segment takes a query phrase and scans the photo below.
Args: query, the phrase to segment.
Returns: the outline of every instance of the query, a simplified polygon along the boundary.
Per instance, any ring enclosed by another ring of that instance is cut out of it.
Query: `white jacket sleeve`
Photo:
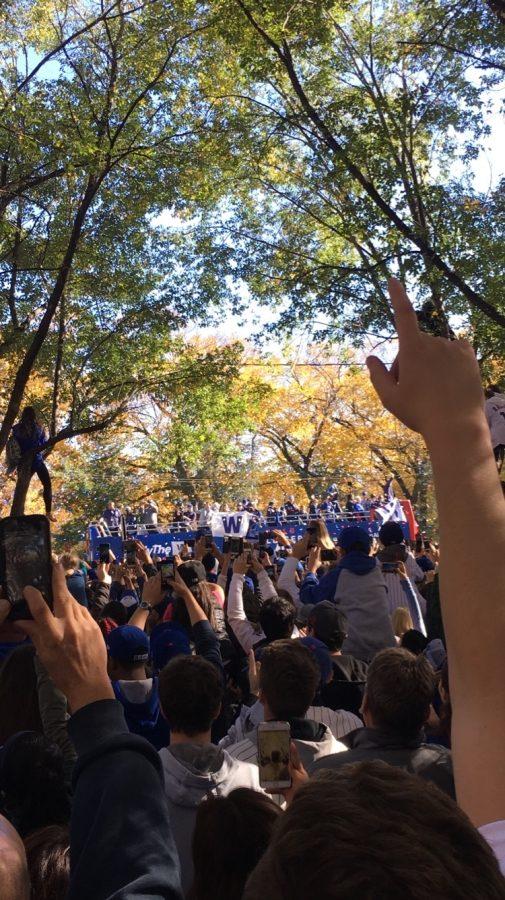
[[[243,606],[243,591],[244,575],[238,574],[233,574],[230,585],[228,596],[227,615],[229,623],[237,639],[243,648],[244,652],[248,654],[255,644],[264,639],[265,636],[262,631],[257,632],[247,618]]]
[[[266,571],[263,569],[258,572],[258,584],[262,602],[268,600],[277,595],[276,589]]]
[[[278,579],[278,588],[285,590],[289,593],[293,601],[297,607],[301,607],[299,592],[299,588],[296,582],[295,574],[299,560],[294,557],[287,557]]]

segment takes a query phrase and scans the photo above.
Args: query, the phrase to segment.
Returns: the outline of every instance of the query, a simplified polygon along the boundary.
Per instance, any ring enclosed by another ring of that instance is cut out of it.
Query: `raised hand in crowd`
[[[317,572],[321,565],[321,549],[319,546],[313,546],[309,551],[307,563],[307,572],[314,574]]]
[[[440,593],[448,651],[452,710],[452,744],[457,801],[477,826],[505,820],[505,772],[503,766],[503,747],[505,743],[505,711],[502,700],[505,675],[503,596],[505,581],[505,505],[484,412],[484,397],[477,360],[469,342],[435,337],[420,331],[415,313],[402,284],[393,278],[389,284],[399,341],[398,357],[390,372],[375,356],[368,359],[371,380],[384,406],[406,425],[424,435],[433,467],[443,559],[440,569]],[[468,553],[466,543],[478,522],[479,552]]]
[[[233,563],[233,573],[240,575],[245,575],[252,565],[249,561],[249,554],[245,552],[236,557]]]
[[[17,627],[24,631],[32,640],[42,663],[55,684],[66,696],[73,714],[82,707],[98,700],[115,698],[107,672],[107,652],[100,629],[86,608],[76,602],[68,590],[63,569],[59,563],[53,567],[53,612],[49,607],[40,592],[32,587],[25,587],[24,594],[34,621],[23,620],[17,623]]]

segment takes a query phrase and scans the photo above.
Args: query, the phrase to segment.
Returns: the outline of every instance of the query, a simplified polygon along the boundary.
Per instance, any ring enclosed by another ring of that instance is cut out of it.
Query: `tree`
[[[415,284],[417,295],[464,317],[473,335],[485,328],[497,345],[503,341],[504,306],[497,283],[503,270],[503,219],[494,200],[476,193],[467,175],[452,176],[455,166],[467,166],[475,158],[486,129],[482,116],[488,88],[498,84],[504,59],[501,26],[482,3],[473,3],[470,23],[457,13],[453,26],[448,3],[442,6],[446,22],[436,5],[419,2],[348,2],[301,5],[286,3],[249,3],[237,0],[221,29],[224,41],[237,50],[232,90],[229,73],[214,89],[215,103],[227,104],[230,127],[228,142],[236,165],[229,181],[232,199],[221,218],[213,212],[202,226],[202,240],[234,242],[234,269],[261,302],[278,302],[281,314],[273,327],[320,323],[320,334],[351,335],[355,339],[391,326],[383,286],[386,276],[393,271]],[[471,61],[441,44],[425,46],[422,37],[431,29],[480,52],[487,28],[487,47],[492,47],[493,67],[469,78]],[[487,253],[481,238],[474,252],[467,236],[478,231],[487,235]]]

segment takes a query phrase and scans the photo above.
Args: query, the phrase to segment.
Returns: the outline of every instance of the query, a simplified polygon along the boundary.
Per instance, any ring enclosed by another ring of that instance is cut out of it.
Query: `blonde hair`
[[[397,607],[392,614],[392,625],[394,632],[397,637],[402,637],[404,633],[414,627],[410,612],[406,607]]]
[[[310,522],[309,525],[311,528],[315,528],[315,535],[319,547],[330,550],[335,549],[335,545],[328,532],[326,525],[322,519],[318,519]]]
[[[77,555],[70,553],[65,553],[60,556],[60,562],[62,566],[65,571],[74,570],[78,567],[79,561]]]

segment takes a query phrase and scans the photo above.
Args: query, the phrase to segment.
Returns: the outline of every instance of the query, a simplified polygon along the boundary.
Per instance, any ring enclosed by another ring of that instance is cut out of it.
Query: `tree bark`
[[[82,198],[75,216],[65,255],[47,305],[46,309],[31,343],[16,374],[2,425],[0,429],[0,452],[5,449],[11,430],[19,411],[26,386],[35,362],[49,330],[52,321],[66,285],[79,241],[86,215],[100,184],[100,180],[95,176],[89,175],[87,186]]]
[[[60,304],[59,328],[55,363],[54,380],[50,427],[50,436],[53,437],[56,433],[56,424],[58,404],[60,375],[63,356],[63,351],[65,332],[65,297],[62,293]]]

